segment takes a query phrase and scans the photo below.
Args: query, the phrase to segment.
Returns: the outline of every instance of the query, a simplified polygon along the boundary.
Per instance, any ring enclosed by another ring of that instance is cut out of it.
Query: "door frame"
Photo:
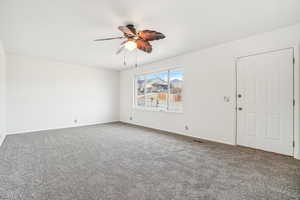
[[[300,159],[300,127],[299,120],[300,122],[299,111],[299,103],[300,83],[299,79],[300,79],[299,73],[300,71],[299,66],[299,62],[298,57],[300,52],[299,51],[297,47],[299,46],[296,45],[294,46],[288,47],[268,50],[250,54],[243,56],[236,57],[235,62],[235,116],[235,145],[239,145],[237,144],[238,130],[237,128],[238,124],[238,119],[237,115],[238,115],[237,109],[238,105],[237,99],[238,91],[237,92],[238,84],[238,62],[240,59],[252,56],[260,55],[291,49],[292,51],[294,60],[293,65],[293,98],[295,102],[295,104],[293,107],[293,140],[294,142],[292,158],[293,157],[297,159]]]

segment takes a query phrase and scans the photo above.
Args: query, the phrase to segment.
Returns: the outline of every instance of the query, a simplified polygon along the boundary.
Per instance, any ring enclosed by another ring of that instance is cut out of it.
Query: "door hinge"
[[[292,144],[293,147],[295,147],[295,141],[293,141]]]
[[[293,99],[293,106],[295,106],[295,99]]]

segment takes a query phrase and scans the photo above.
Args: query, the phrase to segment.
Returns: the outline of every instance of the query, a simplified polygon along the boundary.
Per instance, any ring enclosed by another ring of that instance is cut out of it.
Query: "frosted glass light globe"
[[[137,48],[137,44],[133,41],[129,41],[124,44],[125,48],[129,50],[130,51],[131,51]]]

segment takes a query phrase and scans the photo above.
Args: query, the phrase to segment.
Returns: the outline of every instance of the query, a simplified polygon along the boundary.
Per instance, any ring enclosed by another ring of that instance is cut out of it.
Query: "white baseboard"
[[[70,128],[80,127],[94,125],[110,123],[117,122],[120,120],[112,120],[114,121],[101,122],[97,122],[87,123],[81,124],[71,125],[56,127],[40,129],[21,130],[17,131],[11,131],[7,133],[7,135],[22,134],[24,134],[34,132],[46,131],[50,130],[54,130]]]
[[[2,134],[4,135],[0,135],[0,148],[5,139],[6,135],[7,134]]]
[[[236,145],[234,144],[233,143],[221,140],[217,140],[217,139],[201,137],[191,134],[189,134],[185,132],[180,132],[172,130],[165,129],[161,129],[153,126],[149,126],[133,121],[122,121],[121,119],[121,123],[122,122],[129,124],[140,126],[153,129],[164,131],[178,135],[189,137],[191,137],[197,139],[210,141],[214,142],[219,143],[230,145],[234,145],[232,146]]]
[[[179,135],[183,135],[184,136],[196,138],[210,141],[214,142],[221,143],[229,145],[232,145],[234,146],[237,145],[229,142],[226,142],[219,140],[208,138],[201,138],[197,136],[190,134],[188,134],[180,132],[170,130],[166,130],[160,129],[155,127],[147,126],[143,124],[137,123],[139,122],[129,121],[121,120],[121,122],[134,125],[139,126],[140,126],[148,128],[155,129],[163,131],[165,131]],[[294,158],[298,160],[300,160],[300,154],[295,153],[293,157]]]
[[[295,159],[300,160],[300,155],[299,154],[295,154],[294,157]]]

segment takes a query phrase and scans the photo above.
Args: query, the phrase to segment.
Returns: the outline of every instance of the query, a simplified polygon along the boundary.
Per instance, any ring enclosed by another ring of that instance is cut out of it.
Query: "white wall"
[[[295,156],[300,159],[299,115],[299,62],[300,24],[271,32],[253,36],[245,39],[232,42],[180,56],[147,65],[137,69],[133,69],[122,71],[120,77],[120,117],[121,121],[169,131],[215,141],[231,144],[235,144],[236,127],[235,123],[235,90],[236,86],[235,79],[235,61],[237,57],[272,50],[289,47],[295,47],[296,56],[295,77],[295,96],[296,100],[295,125],[295,137],[296,141]],[[156,69],[170,68],[171,67],[180,67],[185,69],[184,80],[184,113],[182,114],[136,110],[132,108],[133,100],[133,79],[134,75],[142,72],[152,71]],[[231,102],[224,102],[224,96],[230,96]],[[186,124],[191,128],[187,131],[183,128]],[[133,120],[128,119],[132,116]]]
[[[6,131],[6,72],[5,55],[4,48],[0,40],[0,146],[4,138]]]
[[[119,72],[109,70],[49,61],[45,59],[7,54],[7,61],[7,128],[8,134],[39,130],[51,129],[115,121],[119,121]],[[73,122],[77,119],[78,123]]]

